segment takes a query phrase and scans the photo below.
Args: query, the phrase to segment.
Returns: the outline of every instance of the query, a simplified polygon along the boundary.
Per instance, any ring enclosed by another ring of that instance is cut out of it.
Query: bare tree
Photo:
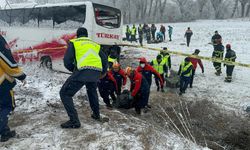
[[[213,7],[214,8],[215,16],[216,19],[220,19],[221,15],[221,6],[223,2],[223,0],[210,0]]]
[[[178,6],[179,7],[182,18],[183,20],[185,17],[185,11],[186,13],[185,8],[186,3],[187,5],[188,0],[174,0],[175,2]]]
[[[202,13],[205,6],[207,2],[207,0],[197,0],[198,5],[199,9],[199,13],[200,19],[202,17]]]
[[[235,0],[235,5],[234,3],[233,11],[231,17],[232,19],[234,17],[236,12],[238,8],[239,0]]]
[[[239,0],[239,1],[241,5],[241,17],[245,17],[245,10],[246,6],[249,1],[250,0]]]

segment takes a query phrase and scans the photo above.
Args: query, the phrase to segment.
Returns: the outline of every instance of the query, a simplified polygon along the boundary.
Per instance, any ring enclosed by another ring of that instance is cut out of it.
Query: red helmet
[[[139,59],[139,62],[142,63],[147,63],[147,61],[145,57],[143,57]]]
[[[231,45],[229,44],[227,44],[226,47],[227,49],[231,49]]]

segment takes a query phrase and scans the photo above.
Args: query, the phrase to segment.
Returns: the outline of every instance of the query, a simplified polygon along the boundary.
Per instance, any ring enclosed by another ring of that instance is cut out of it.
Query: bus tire
[[[48,56],[44,56],[46,57],[42,57],[41,60],[41,65],[45,68],[50,69],[48,70],[52,70],[52,61],[50,57]]]

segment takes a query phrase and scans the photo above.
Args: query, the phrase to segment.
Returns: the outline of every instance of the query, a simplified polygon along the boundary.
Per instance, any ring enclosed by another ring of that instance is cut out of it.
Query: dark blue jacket
[[[73,43],[70,42],[68,46],[68,48],[65,54],[64,59],[64,65],[69,71],[73,72],[72,77],[73,75],[73,79],[77,81],[88,82],[96,82],[99,80],[100,76],[106,73],[108,68],[108,60],[106,54],[101,50],[99,53],[100,58],[101,56],[102,66],[102,72],[101,72],[94,70],[87,69],[83,70],[80,71],[76,69],[76,65],[75,64],[76,60],[75,55],[75,49]]]

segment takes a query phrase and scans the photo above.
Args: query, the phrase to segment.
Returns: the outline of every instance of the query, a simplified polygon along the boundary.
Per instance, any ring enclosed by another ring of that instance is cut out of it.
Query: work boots
[[[61,124],[61,127],[64,128],[80,128],[81,126],[80,122],[78,121],[72,121],[70,120],[66,122]]]
[[[91,116],[91,117],[97,121],[101,122],[102,123],[108,122],[109,120],[109,118],[105,117],[100,117],[100,115],[97,115],[93,113]]]
[[[9,140],[10,138],[15,137],[16,133],[14,129],[13,131],[8,131],[2,134],[1,138],[1,142],[5,142]]]

